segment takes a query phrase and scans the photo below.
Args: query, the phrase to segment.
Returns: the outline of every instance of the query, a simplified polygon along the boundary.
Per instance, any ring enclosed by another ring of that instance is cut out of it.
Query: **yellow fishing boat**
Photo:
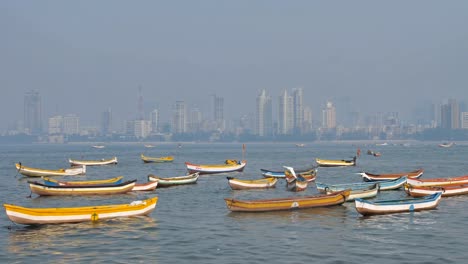
[[[355,166],[356,164],[356,157],[355,157],[351,160],[329,160],[316,158],[316,162],[318,166],[323,167],[330,167],[349,166]]]
[[[266,178],[251,180],[247,180],[239,179],[231,177],[227,177],[229,186],[234,190],[253,189],[257,189],[274,188],[278,180],[277,178]]]
[[[73,166],[82,165],[92,166],[107,165],[117,164],[118,162],[117,157],[114,157],[110,159],[94,160],[77,160],[69,159],[69,163]]]
[[[118,184],[122,183],[123,177],[124,176],[119,176],[114,178],[99,180],[79,181],[60,181],[46,177],[42,177],[43,180],[45,184],[54,186],[59,185],[91,185],[112,184]]]
[[[127,181],[120,184],[112,184],[90,185],[58,185],[54,186],[48,185],[33,181],[28,181],[29,186],[32,192],[36,194],[44,196],[55,195],[98,195],[121,194],[126,193],[132,191],[135,185],[136,179],[131,181]]]
[[[174,158],[173,156],[155,157],[150,157],[146,156],[143,154],[140,155],[140,156],[143,162],[148,163],[158,163],[171,162],[175,159]]]
[[[25,176],[30,177],[54,176],[63,176],[84,175],[86,172],[86,166],[81,166],[73,167],[65,169],[52,170],[36,168],[29,167],[25,166],[20,163],[16,163],[15,165],[18,172]]]
[[[194,164],[189,162],[185,162],[188,172],[191,173],[199,172],[201,174],[209,174],[222,173],[239,171],[239,172],[243,171],[243,170],[247,163],[247,161],[243,160],[242,161],[232,160],[226,160],[224,164]]]
[[[155,208],[159,197],[154,197],[141,201],[134,201],[128,204],[101,205],[97,206],[77,207],[51,208],[30,208],[9,204],[4,204],[7,216],[12,221],[19,224],[32,225],[49,224],[72,223],[104,220],[107,219],[125,217],[130,217],[150,214]]]
[[[282,198],[251,200],[239,200],[231,198],[224,198],[228,209],[232,211],[249,212],[263,212],[267,211],[290,210],[329,206],[343,204],[348,198],[350,194],[350,189],[329,194],[325,194],[309,196],[303,196]]]

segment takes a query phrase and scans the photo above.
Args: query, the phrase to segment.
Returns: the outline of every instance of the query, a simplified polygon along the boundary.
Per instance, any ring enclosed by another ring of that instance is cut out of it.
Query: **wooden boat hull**
[[[468,175],[464,175],[466,176],[451,177],[447,178],[442,178],[422,179],[408,179],[407,184],[411,185],[412,186],[421,186],[419,187],[428,186],[436,186],[455,185],[468,184]]]
[[[117,157],[113,157],[113,158],[106,160],[77,160],[69,159],[69,163],[73,166],[77,166],[81,165],[92,166],[109,165],[113,165],[118,163]]]
[[[113,178],[101,180],[80,181],[60,181],[52,179],[47,177],[43,177],[44,184],[51,186],[70,185],[91,185],[112,184],[121,184],[123,179],[123,176],[119,176]]]
[[[365,182],[346,184],[336,184],[332,185],[316,182],[316,187],[319,192],[324,193],[328,191],[339,191],[347,189],[363,189],[374,185],[375,181],[373,182]],[[403,176],[394,180],[378,181],[380,191],[387,190],[393,190],[401,188],[407,181],[407,177]]]
[[[193,173],[197,172],[201,174],[214,174],[232,172],[239,172],[243,171],[243,170],[246,165],[246,161],[243,161],[239,163],[241,164],[235,163],[237,164],[217,164],[205,165],[195,164],[187,162],[185,162],[187,169],[189,173]]]
[[[262,173],[262,176],[266,178],[272,177],[275,178],[285,178],[285,172],[284,170],[280,171],[276,171],[264,169],[260,169]],[[312,174],[316,175],[317,171],[317,169],[315,168],[311,168],[309,169],[297,170],[296,173],[299,174]]]
[[[7,216],[12,221],[19,224],[32,225],[51,224],[72,223],[96,221],[115,218],[140,216],[150,214],[155,208],[159,197],[155,197],[142,201],[135,201],[129,204],[104,205],[98,206],[77,207],[65,208],[29,208],[8,204],[4,204]]]
[[[355,159],[351,160],[328,160],[316,158],[316,162],[318,166],[323,167],[333,167],[350,166],[354,166],[356,165],[356,161]]]
[[[351,192],[347,200],[347,202],[349,202],[353,201],[358,198],[363,199],[369,198],[376,197],[379,191],[379,184],[373,184],[375,185],[362,189],[351,189]],[[329,194],[335,192],[329,190],[325,193]]]
[[[308,182],[304,180],[303,181],[296,179],[295,179],[291,181],[287,181],[287,182],[286,186],[287,190],[295,192],[305,191],[306,190],[308,186]]]
[[[20,163],[16,163],[15,166],[18,172],[25,176],[30,177],[34,177],[55,176],[67,176],[82,175],[86,174],[86,166],[82,166],[63,169],[53,170],[41,169],[37,168],[27,167],[23,165]]]
[[[409,179],[412,179],[421,177],[424,172],[425,171],[423,169],[415,170],[415,171],[407,172],[396,173],[384,174],[374,174],[367,172],[363,172],[359,173],[362,177],[364,181],[375,181],[390,180],[394,180],[403,176],[405,176]]]
[[[129,192],[132,190],[135,184],[136,180],[128,181],[121,184],[115,185],[110,184],[104,185],[74,185],[54,186],[50,186],[36,182],[28,181],[31,192],[42,196],[63,195],[100,195],[121,194]]]
[[[440,201],[442,192],[437,192],[435,194],[419,198],[415,198],[395,200],[369,201],[362,199],[355,199],[355,207],[357,212],[365,216],[367,215],[384,214],[407,212],[426,210],[435,209],[438,205]]]
[[[145,163],[158,163],[173,162],[174,158],[173,156],[157,157],[149,157],[142,154],[141,153],[140,159]]]
[[[459,195],[463,195],[468,194],[468,184],[455,185],[435,186],[413,186],[408,184],[406,185],[405,186],[405,192],[409,195],[413,197],[421,197],[434,194],[434,193],[438,192],[442,192],[442,197],[454,196]]]
[[[328,206],[339,205],[345,202],[351,191],[343,191],[327,195],[325,194],[310,196],[269,199],[255,200],[239,200],[231,198],[226,198],[224,199],[229,210],[236,212],[261,212],[285,210],[292,210]]]
[[[276,184],[278,180],[277,178],[269,178],[254,180],[243,180],[230,177],[227,177],[229,186],[234,190],[254,189],[258,189],[275,188]]]
[[[133,191],[151,191],[155,190],[159,183],[158,181],[153,181],[155,182],[149,182],[140,184],[136,183],[132,190]]]
[[[174,177],[164,178],[153,175],[148,175],[148,181],[152,182],[157,181],[158,183],[158,187],[167,187],[181,185],[191,184],[195,184],[197,181],[199,177],[199,173],[192,173],[192,174],[184,176],[180,176]]]

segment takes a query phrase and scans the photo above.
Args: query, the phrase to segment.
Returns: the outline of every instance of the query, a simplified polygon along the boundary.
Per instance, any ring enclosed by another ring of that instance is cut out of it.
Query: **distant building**
[[[62,134],[63,121],[63,117],[59,115],[59,116],[50,117],[48,120],[48,133],[49,135]]]
[[[303,131],[301,132],[308,134],[306,133],[311,133],[313,130],[313,120],[312,111],[310,107],[304,107],[303,114]]]
[[[336,128],[337,124],[336,123],[336,110],[332,103],[333,102],[328,101],[326,104],[326,106],[322,111],[322,127],[328,129],[332,129]]]
[[[154,109],[154,110],[150,112],[151,131],[153,133],[159,133],[160,131],[160,124],[159,126],[160,120],[159,111],[158,109]]]
[[[63,117],[63,128],[62,133],[66,135],[79,135],[80,133],[80,118],[76,115],[71,114]]]
[[[468,129],[468,112],[462,112],[461,115],[461,128],[464,129]]]
[[[449,99],[447,103],[441,105],[441,128],[448,129],[459,129],[460,127],[460,114],[458,104],[456,100],[454,99]]]
[[[101,127],[100,132],[101,130],[101,135],[106,136],[111,135],[112,131],[112,127],[111,129],[112,123],[112,113],[110,108],[101,113]]]
[[[292,134],[293,130],[294,122],[293,101],[292,97],[288,95],[287,90],[283,90],[285,91],[279,96],[278,111],[278,134],[281,135],[288,135]]]
[[[134,136],[139,139],[148,137],[151,131],[151,122],[148,120],[135,120],[134,123]]]
[[[172,128],[172,132],[175,133],[186,133],[187,131],[187,122],[186,118],[187,114],[186,105],[184,101],[176,101],[173,108]]]
[[[38,135],[42,133],[42,105],[41,98],[39,92],[33,90],[25,94],[24,101],[24,126],[26,134],[34,135]]]
[[[224,131],[226,127],[225,128],[224,111],[224,99],[223,97],[219,97],[216,95],[214,95],[214,113],[215,129],[219,131]]]
[[[202,123],[203,121],[202,114],[199,108],[193,108],[190,112],[188,130],[189,132],[193,132],[196,133],[201,131],[202,129]]]
[[[266,90],[264,88],[260,94],[257,98],[256,103],[256,111],[255,130],[255,134],[262,137],[267,136],[271,136],[273,131],[272,105],[271,97],[266,94]]]
[[[304,120],[303,113],[304,115],[303,102],[303,89],[301,88],[295,88],[297,89],[293,89],[293,119],[294,121],[293,126],[293,130],[294,134],[301,134],[303,131]]]

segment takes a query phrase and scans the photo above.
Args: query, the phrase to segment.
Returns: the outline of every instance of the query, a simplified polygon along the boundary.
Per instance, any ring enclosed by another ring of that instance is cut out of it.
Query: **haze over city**
[[[56,115],[75,114],[79,116],[82,124],[98,125],[101,113],[111,107],[116,124],[138,115],[138,99],[140,86],[147,112],[156,107],[161,111],[161,119],[169,119],[174,101],[183,100],[190,107],[198,107],[207,116],[212,115],[212,94],[224,97],[225,119],[255,114],[255,100],[262,89],[266,89],[275,105],[282,91],[303,87],[304,105],[311,107],[313,119],[318,118],[327,100],[336,101],[349,100],[352,110],[367,114],[378,112],[398,112],[401,119],[412,120],[415,109],[452,98],[462,102],[467,101],[468,65],[468,1],[197,1],[0,1],[0,72],[1,97],[0,108],[0,130],[4,130],[23,118],[24,94],[33,89],[42,95],[43,119]]]

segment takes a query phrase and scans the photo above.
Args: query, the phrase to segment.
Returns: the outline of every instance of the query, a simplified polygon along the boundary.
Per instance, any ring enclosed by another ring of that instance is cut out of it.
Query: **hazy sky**
[[[312,106],[314,118],[319,118],[317,112],[327,99],[349,97],[355,110],[366,112],[400,111],[403,118],[416,106],[449,98],[468,100],[468,1],[265,1],[115,1],[30,1],[2,0],[0,6],[0,128],[5,129],[7,125],[23,118],[24,92],[34,89],[41,93],[45,119],[54,114],[78,114],[84,124],[97,124],[102,111],[110,107],[115,115],[129,120],[137,115],[138,87],[142,87],[146,108],[159,105],[165,120],[175,100],[185,100],[190,107],[197,106],[211,118],[212,93],[224,98],[227,118],[254,113],[256,95],[265,87],[276,105],[281,90],[304,87],[304,105]]]

